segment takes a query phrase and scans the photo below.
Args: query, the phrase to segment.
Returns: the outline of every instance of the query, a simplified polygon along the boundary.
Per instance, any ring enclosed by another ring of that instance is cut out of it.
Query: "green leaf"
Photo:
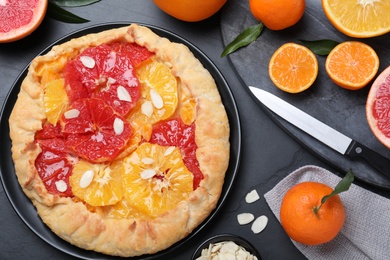
[[[304,45],[311,50],[316,54],[324,56],[328,55],[333,48],[339,44],[339,42],[331,40],[325,39],[321,40],[309,41],[304,40],[300,40],[303,44]]]
[[[353,170],[349,170],[344,177],[338,184],[334,189],[332,193],[323,197],[321,201],[321,205],[325,203],[327,200],[329,198],[335,195],[348,190],[354,179],[354,175],[352,171]]]
[[[59,21],[69,23],[82,23],[89,22],[89,20],[87,20],[72,13],[66,10],[52,2],[49,2],[48,4],[47,15],[52,18]]]
[[[64,7],[77,7],[84,6],[96,3],[97,2],[101,1],[102,0],[50,0],[48,1],[57,5],[57,6]]]
[[[251,26],[246,29],[235,38],[232,42],[227,45],[225,49],[221,55],[221,58],[225,57],[225,56],[230,54],[240,48],[248,45],[259,37],[263,29],[264,25],[261,23]]]

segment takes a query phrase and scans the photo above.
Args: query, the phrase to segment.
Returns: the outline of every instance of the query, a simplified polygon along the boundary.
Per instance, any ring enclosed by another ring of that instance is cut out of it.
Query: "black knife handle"
[[[362,158],[374,168],[388,178],[390,178],[390,160],[358,142],[353,140],[347,150],[345,154],[351,159]]]

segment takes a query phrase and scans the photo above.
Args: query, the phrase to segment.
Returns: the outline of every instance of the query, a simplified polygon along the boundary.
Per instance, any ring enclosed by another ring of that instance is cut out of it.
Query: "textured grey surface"
[[[374,48],[380,58],[380,64],[379,73],[390,65],[390,34],[370,39],[355,39],[347,37],[335,29],[330,23],[322,10],[321,1],[315,0],[307,0],[305,13],[301,20],[294,26],[281,31],[272,31],[265,28],[259,38],[254,42],[230,55],[229,58],[245,85],[250,85],[267,90],[298,107],[325,123],[390,159],[390,150],[385,147],[374,137],[366,121],[365,108],[366,99],[371,83],[361,90],[353,91],[343,89],[335,85],[328,76],[325,70],[325,63],[326,57],[317,55],[319,67],[319,74],[313,86],[304,92],[297,94],[291,94],[283,92],[275,87],[268,76],[268,64],[272,54],[283,44],[289,42],[302,43],[298,40],[311,40],[330,39],[340,42],[350,40],[364,41]],[[317,155],[338,168],[344,171],[352,168],[358,178],[372,184],[390,189],[390,180],[375,171],[363,161],[352,161],[340,155],[272,114],[269,115],[290,134],[305,145]],[[232,41],[238,34],[251,25],[258,23],[250,12],[248,1],[230,0],[224,8],[221,19],[221,27],[223,39],[225,45]]]

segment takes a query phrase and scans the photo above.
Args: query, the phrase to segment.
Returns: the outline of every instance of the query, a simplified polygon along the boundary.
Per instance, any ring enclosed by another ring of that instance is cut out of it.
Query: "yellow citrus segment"
[[[192,97],[191,97],[189,93],[187,94],[182,93],[180,99],[180,107],[179,111],[180,117],[184,123],[184,124],[188,125],[192,124],[195,120],[196,112],[196,100]]]
[[[111,165],[91,163],[81,159],[74,167],[70,179],[70,185],[71,185],[73,194],[90,205],[93,206],[98,206],[113,205],[120,201],[123,197],[122,176],[124,169],[122,162],[118,161]]]
[[[272,81],[279,89],[291,93],[299,93],[309,88],[314,82],[318,74],[318,63],[315,54],[310,50],[304,46],[293,43],[286,43],[279,48],[272,56],[269,65],[269,74]]]
[[[45,113],[49,122],[54,125],[56,125],[60,117],[64,113],[68,106],[69,102],[67,94],[65,90],[64,84],[64,79],[56,79],[46,84],[45,88],[44,99],[44,103]]]
[[[382,35],[390,31],[390,1],[386,0],[341,0],[322,0],[323,9],[327,17],[336,29],[345,34],[352,37],[365,38]]]
[[[125,159],[126,170],[123,179],[125,190],[124,197],[130,205],[139,211],[151,217],[155,217],[168,211],[176,207],[179,202],[188,198],[189,193],[193,191],[193,175],[184,164],[179,149],[175,147],[164,147],[156,144],[142,143],[134,153]]]
[[[326,70],[329,76],[335,83],[341,87],[352,90],[356,90],[364,87],[374,78],[379,68],[379,58],[375,51],[368,45],[364,43],[356,41],[347,41],[336,46],[329,54],[326,60],[326,65],[325,63]]]

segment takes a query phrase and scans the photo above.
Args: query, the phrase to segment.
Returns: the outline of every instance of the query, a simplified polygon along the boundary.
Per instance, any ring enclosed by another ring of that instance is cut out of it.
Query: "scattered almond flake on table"
[[[264,215],[263,215],[259,217],[253,222],[251,229],[253,232],[253,233],[257,234],[263,231],[267,225],[268,221],[268,218]]]
[[[238,222],[240,225],[244,225],[248,224],[254,220],[254,215],[250,213],[240,213],[242,214],[238,214],[237,217]]]
[[[256,190],[253,190],[247,194],[245,198],[246,202],[248,203],[252,203],[260,199],[260,198]]]
[[[221,259],[234,260],[258,260],[258,258],[250,253],[246,249],[232,241],[223,241],[225,242],[210,243],[209,247],[202,250],[201,255],[197,260],[217,260]]]

